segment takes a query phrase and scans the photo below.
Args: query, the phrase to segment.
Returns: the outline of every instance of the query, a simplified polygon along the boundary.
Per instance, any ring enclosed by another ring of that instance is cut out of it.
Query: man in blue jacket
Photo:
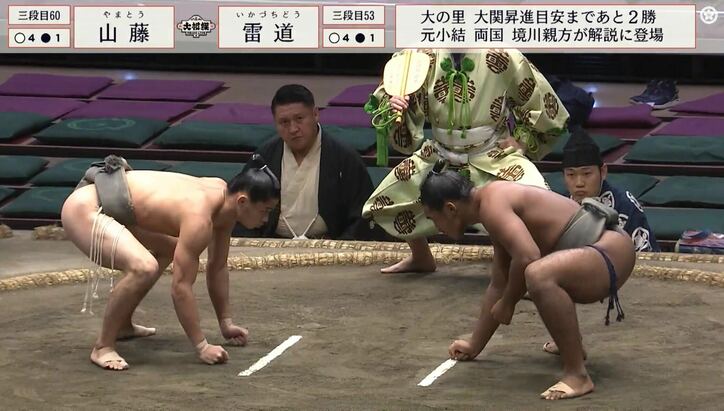
[[[575,128],[572,133],[569,140],[565,146],[562,161],[563,165],[564,181],[572,199],[580,203],[584,198],[591,197],[597,198],[604,204],[615,209],[619,214],[619,226],[632,237],[637,251],[657,252],[661,251],[641,205],[631,193],[614,187],[606,181],[607,173],[607,166],[603,163],[599,148],[587,132],[580,128]]]

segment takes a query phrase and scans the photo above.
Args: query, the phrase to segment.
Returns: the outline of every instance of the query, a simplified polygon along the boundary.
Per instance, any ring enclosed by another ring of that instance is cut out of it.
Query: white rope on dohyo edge
[[[242,255],[229,257],[227,264],[230,270],[261,270],[303,267],[345,265],[364,266],[393,263],[409,255],[409,252],[397,251],[348,251],[307,253],[282,253],[251,257]],[[91,275],[91,269],[72,269],[62,271],[31,274],[8,278],[0,279],[0,292],[74,283],[87,281]],[[724,288],[724,273],[694,269],[637,264],[632,275],[639,277],[646,277],[661,280],[671,280],[700,283]],[[431,247],[434,257],[442,264],[465,262],[488,262],[492,260],[492,250],[484,247],[471,247],[452,246],[448,247]],[[206,261],[202,260],[199,267],[200,272],[205,270]],[[118,275],[118,272],[109,272],[108,275]],[[170,268],[165,273],[171,273]]]
[[[230,246],[240,247],[287,248],[307,248],[342,249],[364,251],[409,251],[409,246],[403,242],[383,242],[349,241],[314,239],[265,239],[243,238],[231,238]],[[675,262],[708,263],[724,263],[724,255],[708,254],[670,253],[638,252],[637,260]],[[60,240],[66,238],[62,227],[52,226],[41,226],[34,229],[33,238],[37,240]],[[488,246],[474,245],[465,246],[444,244],[430,244],[431,249],[436,248],[444,250],[451,248],[469,251],[477,249],[483,249],[492,256],[492,247]]]

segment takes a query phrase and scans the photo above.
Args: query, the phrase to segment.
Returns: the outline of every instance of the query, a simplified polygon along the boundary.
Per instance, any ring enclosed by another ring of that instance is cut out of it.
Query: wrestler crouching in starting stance
[[[592,392],[594,385],[584,365],[584,357],[575,304],[592,303],[609,297],[606,325],[611,309],[616,308],[619,320],[623,319],[623,312],[618,302],[617,290],[626,282],[635,265],[635,251],[631,238],[618,227],[618,217],[615,210],[593,200],[584,200],[582,205],[553,192],[512,182],[497,181],[476,189],[468,179],[453,171],[441,171],[446,164],[438,162],[421,187],[421,200],[426,214],[440,231],[454,238],[461,238],[466,227],[480,222],[487,229],[494,251],[491,281],[483,297],[481,313],[470,340],[456,340],[449,347],[449,357],[459,360],[472,360],[481,352],[500,324],[510,324],[516,304],[528,290],[544,323],[560,350],[564,374],[560,381],[541,394],[542,398],[552,400],[577,397]]]
[[[177,316],[202,361],[209,364],[225,363],[229,355],[222,347],[208,343],[200,326],[200,320],[192,288],[199,269],[199,257],[208,246],[208,259],[206,274],[208,292],[217,316],[222,336],[234,345],[245,345],[249,331],[232,323],[229,302],[229,277],[227,262],[231,233],[236,221],[251,229],[265,224],[269,213],[277,205],[280,194],[279,182],[257,155],[251,160],[253,166],[236,176],[228,184],[220,178],[199,178],[176,173],[155,171],[132,171],[124,159],[111,155],[100,163],[96,163],[86,172],[85,177],[63,205],[61,216],[64,229],[71,241],[83,252],[98,264],[108,268],[121,270],[126,274],[113,289],[108,299],[101,332],[90,355],[91,361],[106,370],[126,370],[129,364],[116,352],[116,339],[151,336],[156,330],[131,323],[133,312],[167,266],[173,261],[172,296]]]

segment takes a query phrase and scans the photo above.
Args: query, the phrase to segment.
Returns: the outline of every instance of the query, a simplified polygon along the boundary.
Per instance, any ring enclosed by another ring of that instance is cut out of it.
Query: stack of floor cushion
[[[0,202],[1,202],[7,198],[14,194],[15,190],[14,190],[10,188],[0,186]]]
[[[168,122],[193,109],[193,103],[171,102],[96,100],[84,106],[65,115],[64,120],[36,134],[35,138],[44,144],[120,147],[140,147],[147,141],[160,132],[168,127]]]
[[[30,179],[44,169],[48,162],[45,158],[30,156],[0,156],[0,183],[22,185],[26,184]]]
[[[649,128],[656,127],[662,120],[651,115],[652,107],[646,104],[638,104],[624,107],[597,107],[592,110],[591,114],[587,120],[585,126],[592,128]]]
[[[30,180],[34,186],[24,192],[0,209],[0,215],[7,217],[28,218],[59,218],[63,203],[83,176],[85,172],[92,162],[101,161],[97,159],[87,159],[70,159],[62,161],[37,175]],[[135,160],[129,159],[129,163],[134,169],[143,170],[164,170],[170,165],[148,160]]]
[[[647,163],[669,163],[698,165],[715,164],[724,165],[724,138],[701,136],[697,137],[685,136],[650,136],[642,139],[634,145],[624,158],[626,162]]]
[[[179,163],[171,167],[165,171],[180,173],[198,177],[217,177],[223,179],[228,183],[235,176],[242,171],[245,164],[241,163],[204,162],[187,161]]]
[[[0,214],[4,217],[27,218],[50,218],[55,219],[59,218],[63,203],[72,192],[74,187],[34,187],[24,192],[4,206],[0,210]]]
[[[328,106],[342,106],[361,107],[365,105],[369,98],[369,95],[372,94],[378,85],[376,84],[362,84],[348,87],[334,97],[328,102]]]
[[[0,184],[16,185],[21,186],[27,184],[30,179],[44,168],[48,161],[40,157],[26,156],[0,156]],[[0,202],[12,196],[16,190],[10,187],[0,187]]]
[[[358,152],[365,153],[376,145],[376,140],[375,130],[372,128],[370,115],[364,111],[362,107],[349,107],[335,106],[325,108],[320,111],[320,123],[326,132],[333,136],[337,139],[355,148]]]
[[[645,212],[649,223],[657,238],[665,240],[678,240],[685,231],[690,230],[707,230],[720,233],[724,232],[724,209],[682,208],[668,208],[646,207]]]
[[[64,120],[36,134],[35,138],[43,144],[139,148],[168,127],[168,123],[193,109],[195,103],[220,90],[223,85],[221,81],[191,80],[131,80],[109,87],[98,95],[99,99],[65,116]]]
[[[724,178],[683,176],[674,176],[664,180],[640,198],[641,202],[647,205],[646,212],[652,227],[658,238],[674,240],[679,239],[686,230],[706,230],[719,233],[724,233]],[[670,208],[672,207],[689,207],[687,208]]]
[[[364,111],[362,107],[328,107],[320,110],[320,123],[324,127],[332,125],[332,126],[349,127],[365,127],[370,128],[372,127],[370,115]]]
[[[86,105],[63,116],[64,119],[110,118],[143,118],[169,122],[179,117],[195,108],[193,103],[179,102],[157,102],[135,101],[111,100],[95,100]]]
[[[622,140],[617,137],[608,135],[592,134],[592,138],[599,148],[602,154],[605,154],[625,144]],[[552,148],[551,152],[543,159],[547,161],[561,161],[563,156],[563,150],[570,137],[568,134],[559,138]]]
[[[269,106],[240,103],[218,103],[201,111],[191,117],[186,121],[202,121],[219,123],[240,124],[252,124],[269,125],[274,124],[274,119]]]
[[[112,79],[107,77],[75,76],[28,73],[18,73],[13,75],[0,86],[0,137],[0,141],[31,134],[48,126],[55,119],[69,112],[84,106],[84,103],[71,98],[89,98],[106,88],[112,83]]]
[[[44,169],[48,161],[44,158],[29,156],[0,156],[0,183],[15,185],[26,185],[29,180]],[[18,197],[12,200],[0,209],[0,215],[7,217],[22,215],[17,213],[18,208],[12,204],[19,200],[24,201],[23,198],[32,198],[25,192]],[[11,195],[16,191],[6,187],[1,187],[0,194],[0,202]],[[37,214],[33,214],[28,217],[37,217]],[[60,209],[58,208],[58,214]]]
[[[18,73],[11,76],[7,81],[0,85],[0,95],[21,96],[50,97],[77,98],[89,98],[107,87],[112,83],[112,79],[107,77],[75,76],[42,74],[30,73]]]
[[[702,115],[724,115],[724,93],[719,93],[699,99],[681,103],[669,109],[672,110],[670,111],[685,113],[693,115],[701,114]]]
[[[376,132],[375,128],[365,127],[348,126],[322,125],[325,133],[347,144],[362,154],[367,154],[376,148]],[[405,156],[407,155],[397,152],[390,144],[388,148],[390,156]],[[423,129],[425,139],[432,139],[431,129]]]
[[[629,191],[633,196],[638,198],[656,186],[658,182],[656,178],[648,175],[628,173],[609,173],[606,180],[612,185],[617,188],[624,191]],[[565,185],[563,172],[552,172],[543,174],[546,181],[553,191],[565,196],[569,196],[569,193]]]
[[[181,123],[170,128],[154,140],[154,144],[166,148],[197,149],[211,149],[253,151],[275,135],[274,121],[269,107],[265,106],[236,103],[219,103],[201,111]]]
[[[659,180],[652,176],[643,174],[625,173],[609,173],[606,180],[612,184],[612,185],[625,191],[629,191],[633,196],[638,198],[643,195],[658,184]]]
[[[30,182],[36,186],[76,186],[89,167],[94,162],[101,161],[101,159],[83,158],[66,159],[50,167],[33,178]],[[130,166],[136,170],[153,170],[160,171],[168,169],[171,165],[164,163],[148,160],[127,159]]]
[[[326,134],[340,141],[345,143],[360,153],[366,153],[375,147],[376,143],[376,130],[369,127],[344,127],[332,125],[322,125],[323,129]]]
[[[698,136],[715,136],[724,137],[724,119],[720,118],[678,118],[652,133],[652,135]]]
[[[27,136],[50,125],[53,120],[69,112],[84,106],[84,102],[77,100],[61,98],[34,97],[0,96],[0,143],[19,137]]]
[[[655,187],[639,199],[644,203],[650,205],[672,207],[703,207],[720,208],[724,209],[724,178],[710,177],[678,176],[674,176],[665,179]]]
[[[598,107],[594,108],[585,125],[589,132],[595,134],[608,134],[623,138],[639,139],[646,135],[660,124],[661,120],[651,115],[652,107],[645,104],[622,107]]]
[[[702,165],[707,164],[724,164],[724,119],[710,118],[703,119],[699,118],[681,118],[674,121],[657,131],[651,136],[646,137],[637,142],[625,157],[627,162],[652,163],[669,163]]]
[[[142,100],[177,101],[194,102],[198,102],[222,89],[224,84],[222,81],[204,80],[169,80],[147,79],[138,79],[134,80],[129,80],[117,85],[111,86],[98,95],[98,99]]]
[[[168,123],[160,120],[136,117],[103,117],[101,118],[81,118],[64,120],[35,134],[34,138],[44,144],[57,145],[68,145],[137,148],[168,127]]]
[[[64,116],[64,120],[40,132],[35,134],[35,138],[44,144],[65,145],[78,145],[138,148],[168,126],[168,122],[183,115],[193,109],[193,103],[174,102],[118,101],[106,100],[97,100],[69,113]]]

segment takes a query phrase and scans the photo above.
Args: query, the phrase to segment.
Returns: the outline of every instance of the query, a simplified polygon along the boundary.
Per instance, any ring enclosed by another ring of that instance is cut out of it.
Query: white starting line
[[[301,340],[302,336],[297,335],[293,335],[286,340],[266,355],[260,359],[249,368],[239,373],[238,376],[242,377],[246,377],[261,369],[270,363],[274,359],[280,355],[286,350]]]
[[[301,340],[302,336],[298,335],[293,335],[279,345],[266,355],[260,359],[250,367],[237,375],[240,377],[247,377],[258,371],[268,365],[273,360],[289,348]],[[428,387],[438,378],[453,367],[457,362],[457,360],[449,359],[441,364],[416,385],[423,387]]]
[[[438,378],[453,367],[457,362],[457,360],[449,359],[440,365],[428,375],[424,379],[418,383],[418,386],[425,387],[429,386]]]

